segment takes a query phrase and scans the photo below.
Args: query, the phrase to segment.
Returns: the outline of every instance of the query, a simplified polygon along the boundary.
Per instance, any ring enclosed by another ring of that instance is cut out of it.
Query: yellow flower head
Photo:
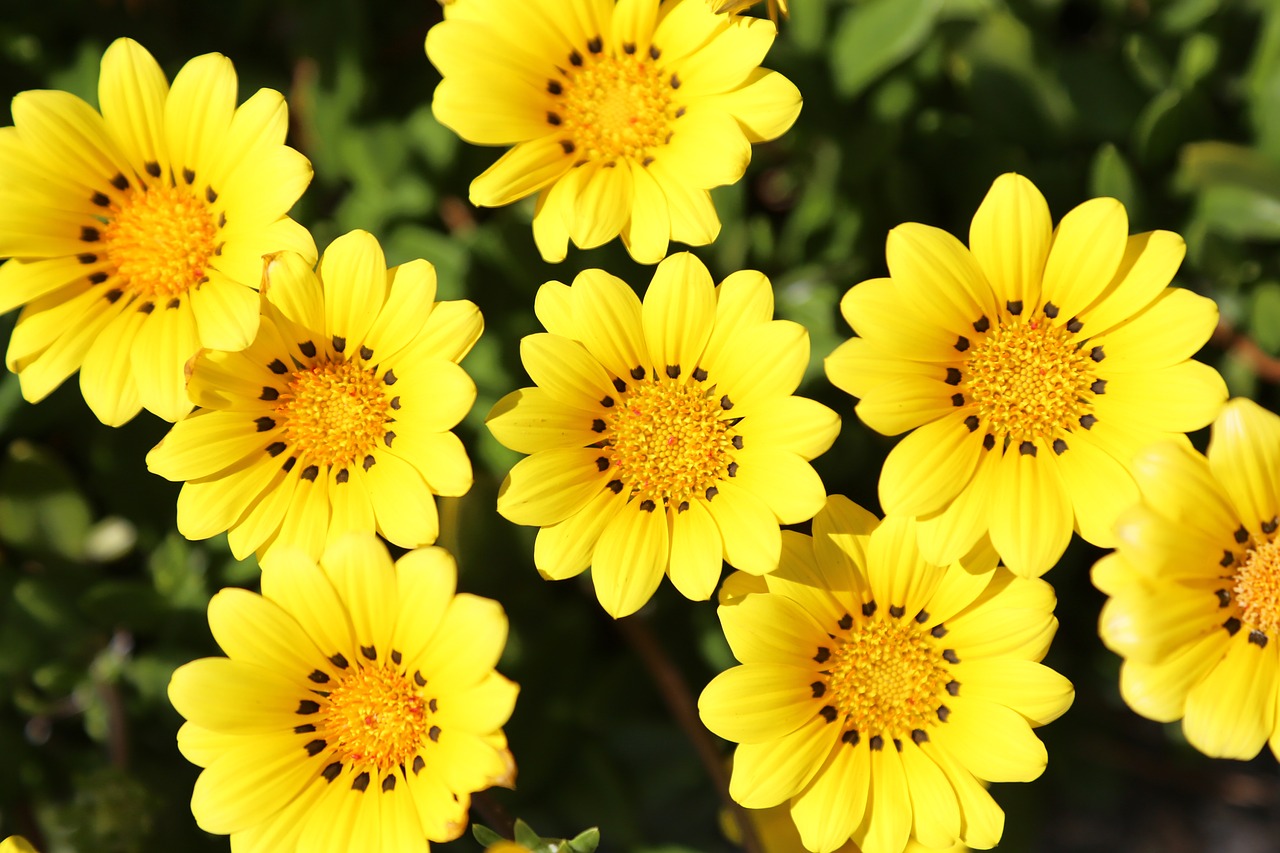
[[[1161,230],[1129,236],[1125,209],[1114,198],[1093,199],[1072,210],[1054,229],[1045,200],[1029,180],[1009,173],[997,179],[973,219],[968,248],[942,230],[911,222],[891,230],[886,248],[890,277],[863,282],[846,293],[841,310],[858,337],[844,343],[825,362],[832,383],[860,399],[855,411],[869,427],[888,435],[911,431],[888,455],[880,481],[880,499],[886,513],[918,516],[921,550],[941,565],[956,560],[987,534],[1009,568],[1024,576],[1040,576],[1058,560],[1075,528],[1088,542],[1113,547],[1112,522],[1137,496],[1130,460],[1145,444],[1207,426],[1227,396],[1218,372],[1189,358],[1206,342],[1217,321],[1215,303],[1185,290],[1167,286],[1185,254],[1181,237]]]
[[[37,853],[36,849],[24,838],[20,836],[11,836],[0,842],[0,853]]]
[[[0,268],[0,313],[24,305],[10,342],[6,365],[20,377],[23,394],[30,402],[42,399],[78,369],[85,401],[104,423],[119,426],[144,407],[168,421],[177,420],[193,408],[184,386],[184,366],[199,349],[241,350],[254,339],[259,315],[257,291],[264,253],[291,249],[314,261],[316,248],[308,232],[285,215],[311,180],[311,164],[284,143],[288,113],[281,93],[264,89],[236,108],[237,78],[230,60],[216,53],[188,61],[170,86],[155,59],[135,41],[116,40],[103,55],[99,88],[100,114],[76,96],[60,91],[24,91],[13,100],[14,127],[0,128],[0,257],[12,258]]]
[[[654,263],[666,256],[669,240],[700,246],[714,241],[720,226],[708,189],[740,180],[751,157],[751,144],[773,139],[788,130],[800,110],[800,93],[784,76],[758,67],[776,36],[776,26],[762,19],[716,15],[705,0],[561,0],[471,0],[451,6],[444,21],[427,33],[426,52],[443,77],[432,102],[436,118],[472,144],[514,146],[471,184],[471,202],[483,206],[501,206],[538,192],[533,233],[544,260],[563,261],[569,239],[582,248],[596,247],[619,235],[636,261]]]
[[[1110,597],[1100,617],[1100,633],[1106,645],[1124,658],[1119,686],[1126,701],[1137,713],[1164,722],[1180,719],[1188,742],[1209,756],[1242,759],[1255,758],[1265,743],[1280,758],[1280,723],[1274,714],[1280,681],[1280,535],[1280,418],[1245,398],[1229,401],[1214,425],[1206,459],[1183,444],[1157,443],[1138,455],[1134,467],[1142,500],[1120,516],[1117,526],[1118,550],[1099,561],[1092,572],[1095,585]]]
[[[865,853],[900,853],[912,837],[928,848],[947,848],[959,842],[983,849],[996,845],[1003,830],[1003,814],[981,783],[1031,781],[1046,767],[1046,750],[1031,729],[1056,719],[1070,704],[1074,693],[1069,681],[1040,663],[1056,630],[1053,589],[1039,579],[1022,579],[995,565],[995,554],[984,550],[943,568],[927,561],[919,554],[914,520],[893,515],[883,522],[843,497],[833,496],[813,520],[813,537],[784,531],[782,561],[777,571],[737,587],[736,596],[717,610],[728,642],[740,664],[715,677],[698,699],[702,721],[713,733],[737,743],[729,793],[746,808],[769,808],[787,802],[804,846],[815,853],[831,853],[851,840]]]
[[[187,538],[202,539],[230,529],[230,545],[238,559],[256,551],[263,560],[278,546],[299,548],[315,559],[329,543],[348,531],[377,532],[402,548],[431,544],[439,532],[434,495],[463,495],[473,482],[469,458],[452,429],[470,409],[477,390],[459,363],[483,330],[481,314],[470,301],[435,302],[435,271],[420,259],[388,270],[379,244],[368,232],[354,231],[334,241],[314,272],[308,260],[292,252],[270,256],[264,276],[262,317],[255,341],[241,352],[202,352],[191,365],[189,391],[200,409],[177,424],[146,457],[149,469],[170,480],[186,481],[178,500],[178,528]]]
[[[498,511],[515,523],[540,526],[534,557],[539,571],[551,580],[571,577],[591,566],[596,592],[603,607],[616,618],[634,612],[649,599],[666,571],[681,594],[698,601],[709,597],[719,578],[722,559],[756,575],[775,568],[780,552],[779,525],[805,521],[822,506],[825,490],[808,461],[828,449],[839,429],[839,418],[827,407],[794,395],[809,361],[808,333],[795,322],[773,320],[773,294],[767,278],[755,271],[735,273],[716,287],[703,264],[685,252],[659,263],[643,304],[627,284],[600,270],[585,270],[570,286],[550,281],[539,290],[535,308],[548,333],[525,337],[521,349],[524,365],[538,387],[520,389],[497,402],[487,424],[500,443],[530,456],[513,467],[499,495]]]
[[[465,829],[470,794],[492,785],[513,785],[515,769],[501,728],[512,712],[518,687],[494,671],[507,636],[507,619],[497,602],[456,592],[455,561],[440,547],[411,551],[393,564],[385,548],[371,535],[351,534],[327,552],[320,566],[293,550],[263,574],[262,596],[236,588],[216,593],[209,605],[210,628],[227,657],[200,659],[176,669],[169,686],[169,698],[185,720],[177,744],[186,758],[204,769],[195,785],[191,806],[198,824],[209,833],[230,834],[235,849],[400,851],[427,849],[424,839],[448,842]]]

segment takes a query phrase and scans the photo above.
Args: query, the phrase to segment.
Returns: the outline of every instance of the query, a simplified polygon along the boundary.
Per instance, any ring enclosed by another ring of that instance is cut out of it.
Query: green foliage
[[[778,313],[809,328],[813,359],[801,392],[837,408],[845,423],[834,448],[814,463],[828,487],[878,512],[876,477],[892,441],[860,425],[851,400],[825,383],[820,362],[849,332],[837,304],[853,283],[885,274],[885,234],[904,220],[930,223],[966,239],[969,219],[994,177],[1009,170],[1026,174],[1045,192],[1056,218],[1095,194],[1123,201],[1134,231],[1164,228],[1184,235],[1189,253],[1177,282],[1218,300],[1225,334],[1200,356],[1221,369],[1234,390],[1276,408],[1274,381],[1235,339],[1280,358],[1280,5],[1264,0],[797,0],[766,63],[798,84],[806,105],[790,133],[756,149],[744,181],[713,193],[724,226],[715,245],[694,250],[719,279],[739,268],[761,269],[775,284]],[[476,468],[475,488],[462,499],[442,501],[442,543],[459,556],[461,589],[500,599],[511,618],[511,639],[499,669],[522,685],[508,734],[519,768],[520,788],[487,795],[544,828],[599,824],[615,851],[724,850],[714,786],[636,655],[595,602],[588,579],[545,583],[532,566],[533,531],[508,524],[493,511],[499,485],[518,455],[496,444],[482,425],[489,408],[508,391],[529,384],[519,360],[519,338],[539,329],[532,302],[539,283],[602,267],[643,290],[652,272],[631,262],[617,241],[551,266],[540,261],[530,233],[531,201],[495,211],[470,207],[467,186],[501,151],[464,144],[432,117],[429,102],[438,77],[422,52],[423,37],[440,14],[435,4],[352,4],[330,0],[210,5],[73,1],[60,4],[10,4],[0,22],[0,102],[26,88],[64,88],[94,102],[100,52],[122,31],[141,40],[172,75],[190,56],[217,49],[236,62],[242,98],[263,85],[283,90],[290,100],[291,142],[314,162],[316,178],[294,214],[324,245],[353,227],[374,232],[394,264],[423,256],[437,267],[440,298],[474,300],[485,314],[486,334],[463,364],[479,386],[476,406],[459,430]],[[17,832],[41,841],[44,853],[228,850],[227,841],[198,830],[187,808],[196,772],[175,750],[178,718],[165,697],[169,675],[185,661],[217,653],[203,615],[210,596],[223,585],[257,586],[257,564],[233,560],[224,537],[189,543],[175,532],[176,485],[148,474],[143,459],[167,428],[146,414],[116,431],[95,422],[73,379],[37,406],[22,401],[16,376],[0,378],[0,788],[0,837]],[[1221,824],[1256,819],[1239,792],[1277,796],[1273,763],[1224,767],[1194,756],[1172,729],[1139,719],[1118,698],[1115,660],[1096,639],[1099,598],[1086,576],[1099,551],[1076,543],[1053,573],[1061,629],[1048,661],[1077,684],[1076,708],[1044,731],[1051,763],[1038,783],[994,789],[1009,816],[1004,848],[1015,850],[1149,849]],[[643,615],[694,694],[732,660],[709,603],[688,603],[665,584]],[[593,853],[599,833],[544,839],[520,823],[515,838],[538,853]],[[498,836],[477,824],[474,839],[487,846]],[[13,314],[0,320],[0,339],[12,330]],[[447,849],[475,849],[465,838]]]

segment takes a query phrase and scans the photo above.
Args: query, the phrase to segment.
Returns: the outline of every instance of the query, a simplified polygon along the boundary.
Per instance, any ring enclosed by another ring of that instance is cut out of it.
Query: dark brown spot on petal
[[[837,717],[837,709],[830,705],[825,705],[820,709],[819,714],[828,723],[834,722]]]
[[[275,428],[276,424],[275,420],[270,417],[263,416],[256,419],[255,420],[256,427],[258,432],[264,432]]]
[[[263,386],[259,399],[265,401],[274,401],[278,399],[279,395],[278,389],[270,386]]]
[[[440,727],[432,725],[429,730],[428,733],[429,738],[434,742],[438,742],[440,737],[441,731]]]
[[[1037,454],[1037,447],[1032,441],[1022,441],[1019,446],[1019,450],[1020,454],[1035,457]]]
[[[1079,420],[1080,425],[1085,429],[1090,429],[1097,423],[1097,418],[1091,414],[1087,414],[1080,417]]]
[[[101,236],[99,231],[97,228],[89,226],[82,226],[81,228],[80,239],[85,242],[95,242],[99,240]]]
[[[371,779],[370,774],[366,771],[358,774],[354,779],[351,786],[352,790],[362,792],[366,791]]]
[[[1268,642],[1268,638],[1266,634],[1261,631],[1255,629],[1250,631],[1248,638],[1248,642],[1261,648],[1265,648]]]
[[[1061,437],[1053,441],[1052,448],[1056,455],[1060,455],[1068,449],[1068,445]]]
[[[876,601],[873,600],[862,604],[861,611],[864,617],[869,617],[875,613],[878,605]],[[850,624],[851,626],[851,619]]]
[[[1229,635],[1233,636],[1240,630],[1241,626],[1240,620],[1235,617],[1229,617],[1223,624]]]
[[[294,713],[301,715],[311,715],[319,712],[320,708],[319,704],[313,700],[300,700],[299,705]]]
[[[821,681],[815,681],[810,685],[812,693],[812,698],[820,698],[826,693],[826,684]]]
[[[306,744],[305,749],[309,756],[314,757],[324,750],[327,746],[327,742],[322,739],[314,739]]]
[[[1020,315],[1023,309],[1023,303],[1020,299],[1015,301],[1007,301],[1006,308],[1009,313],[1014,316]]]
[[[990,320],[984,315],[977,321],[975,321],[972,325],[975,330],[980,333],[986,333],[990,328]]]
[[[963,378],[960,370],[953,367],[948,367],[946,370],[946,376],[944,380],[946,384],[954,386],[958,385]]]
[[[333,762],[325,767],[325,768],[322,772],[322,776],[326,781],[331,783],[340,775],[342,768],[341,762]]]
[[[647,512],[652,512],[656,510],[656,505],[654,501],[650,499],[647,499],[641,502],[640,507],[641,510]]]
[[[883,750],[884,744],[883,736],[876,735],[869,738],[869,748],[873,751],[879,751]]]
[[[824,663],[830,658],[831,652],[830,647],[820,646],[818,648],[817,653],[813,659],[816,663]]]
[[[288,371],[287,366],[279,359],[274,359],[267,367],[274,373],[278,375],[282,375]]]
[[[331,678],[323,671],[317,669],[312,671],[312,672],[308,677],[312,682],[320,684],[327,683]]]
[[[945,649],[942,654],[943,659],[952,664],[959,664],[959,659],[955,650],[951,649]]]

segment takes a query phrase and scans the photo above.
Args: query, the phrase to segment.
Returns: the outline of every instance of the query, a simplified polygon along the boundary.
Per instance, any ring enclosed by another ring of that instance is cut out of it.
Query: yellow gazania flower
[[[758,66],[776,37],[776,26],[761,19],[716,15],[704,0],[604,0],[471,0],[451,6],[444,21],[431,29],[426,40],[427,55],[444,77],[432,99],[435,117],[470,143],[514,147],[471,183],[472,204],[499,207],[538,192],[532,231],[544,260],[563,261],[570,238],[580,248],[596,247],[620,235],[633,258],[653,264],[665,256],[670,240],[701,246],[715,240],[720,224],[707,190],[740,180],[751,157],[751,144],[774,139],[790,128],[802,105],[799,91],[784,76]]]
[[[716,14],[738,14],[757,4],[761,0],[708,0]],[[768,7],[770,19],[776,23],[780,17],[786,19],[789,15],[787,0],[769,0]]]
[[[0,842],[0,853],[38,853],[32,844],[21,836],[11,836]]]
[[[209,625],[226,658],[203,658],[176,669],[169,686],[170,700],[187,722],[178,733],[178,746],[187,759],[204,769],[196,782],[191,806],[198,824],[209,833],[230,834],[234,850],[427,850],[426,841],[454,840],[466,826],[470,794],[493,785],[512,786],[516,770],[501,728],[512,712],[518,687],[494,671],[506,639],[508,619],[495,601],[455,592],[456,570],[452,557],[440,547],[412,551],[394,563],[373,535],[351,534],[326,553],[321,566],[292,550],[263,573],[261,596],[242,589],[222,589],[209,603]]]
[[[1075,528],[1084,539],[1101,546],[1114,546],[1112,525],[1118,513],[1137,498],[1129,461],[1142,446],[1208,425],[1227,396],[1225,385],[1214,369],[1189,359],[1209,338],[1218,317],[1214,302],[1168,284],[1183,258],[1184,242],[1175,233],[1156,231],[1129,236],[1125,209],[1114,198],[1093,199],[1069,212],[1055,230],[1040,191],[1023,177],[1008,173],[996,180],[973,219],[968,248],[942,230],[911,222],[891,230],[886,249],[890,277],[863,282],[846,293],[841,310],[858,336],[844,343],[825,362],[830,381],[860,399],[855,411],[868,426],[887,435],[912,431],[888,454],[878,487],[885,513],[918,516],[921,551],[934,562],[947,563],[969,551],[986,534],[1011,570],[1025,576],[1040,576],[1057,561]]]
[[[1117,524],[1118,550],[1099,561],[1092,572],[1095,585],[1110,596],[1099,621],[1104,644],[1124,658],[1120,681],[1121,693],[1132,709],[1162,723],[1180,719],[1188,742],[1211,757],[1251,759],[1266,745],[1280,758],[1280,722],[1276,712],[1280,689],[1280,541],[1280,418],[1246,399],[1229,401],[1214,425],[1207,459],[1184,446],[1160,443],[1145,450],[1134,463],[1142,501],[1123,514]]]
[[[632,613],[648,600],[666,572],[682,595],[695,600],[708,599],[719,578],[722,559],[756,575],[775,568],[780,552],[779,524],[804,522],[823,505],[825,490],[808,461],[828,449],[839,430],[839,418],[827,407],[794,395],[809,361],[808,333],[798,324],[773,319],[773,294],[767,278],[755,271],[735,273],[716,288],[701,261],[683,252],[658,265],[643,304],[627,284],[598,269],[582,272],[571,287],[551,281],[539,290],[534,308],[549,333],[527,336],[520,347],[524,364],[537,387],[520,389],[497,402],[487,424],[500,443],[529,456],[512,469],[499,493],[498,511],[514,523],[540,526],[533,557],[538,570],[550,580],[571,577],[591,566],[596,592],[603,607],[616,618]]]
[[[746,808],[769,808],[787,801],[805,848],[822,853],[837,850],[851,839],[865,853],[900,853],[912,837],[928,848],[948,847],[960,841],[980,849],[995,846],[1003,830],[1003,814],[981,782],[1031,781],[1042,773],[1048,757],[1032,728],[1055,720],[1070,704],[1074,693],[1069,681],[1040,663],[1056,630],[1052,587],[1037,579],[1022,579],[995,565],[995,554],[983,550],[945,568],[924,561],[917,548],[914,520],[893,515],[882,522],[844,497],[833,496],[813,520],[813,537],[784,531],[782,565],[763,579],[764,592],[744,591],[717,610],[729,645],[741,664],[716,676],[698,699],[702,721],[715,734],[737,743],[729,794]]]
[[[7,366],[19,375],[25,398],[40,401],[78,368],[85,401],[104,424],[121,425],[144,407],[168,421],[177,420],[193,408],[184,388],[184,365],[201,348],[240,350],[253,340],[259,317],[257,289],[265,253],[288,249],[315,260],[315,245],[306,229],[284,216],[311,180],[311,164],[285,144],[288,111],[280,93],[264,88],[236,109],[237,79],[231,61],[216,53],[188,61],[170,86],[155,59],[136,42],[122,37],[103,55],[99,91],[101,114],[76,96],[60,91],[24,91],[13,100],[14,127],[0,128],[0,257],[12,258],[0,268],[0,313],[24,305],[8,347]]]
[[[436,286],[434,267],[421,259],[388,270],[379,244],[369,233],[357,230],[335,240],[322,257],[317,272],[295,252],[271,256],[264,272],[262,317],[256,340],[242,352],[201,352],[190,368],[189,394],[201,408],[178,424],[146,457],[150,470],[170,480],[186,481],[178,499],[177,526],[186,537],[199,540],[230,529],[230,545],[237,559],[256,551],[263,561],[277,545],[299,548],[314,558],[346,531],[376,531],[398,546],[415,547],[434,542],[439,530],[434,495],[463,495],[473,482],[469,458],[452,429],[469,410],[477,393],[473,381],[457,363],[470,349],[482,331],[482,316],[471,301],[434,302]]]

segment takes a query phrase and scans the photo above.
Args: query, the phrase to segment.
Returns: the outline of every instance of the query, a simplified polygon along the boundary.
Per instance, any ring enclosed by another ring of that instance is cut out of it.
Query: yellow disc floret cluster
[[[932,639],[914,623],[878,618],[854,628],[847,637],[837,639],[828,664],[828,687],[825,698],[846,721],[847,728],[867,736],[908,737],[913,730],[924,729],[936,723],[940,697],[951,679],[941,653]]]
[[[101,238],[106,258],[114,267],[125,289],[143,298],[162,299],[181,296],[207,278],[207,266],[215,253],[217,230],[209,207],[188,189],[168,186],[154,186],[143,191],[133,190],[121,206],[110,208],[110,219],[102,229]]]
[[[323,724],[317,730],[343,761],[358,765],[370,765],[384,771],[409,763],[425,742],[430,730],[427,700],[423,698],[408,677],[392,668],[375,665],[367,667],[354,667],[344,673],[330,692],[323,710]]]
[[[653,149],[665,144],[670,134],[668,114],[671,98],[671,79],[660,72],[648,54],[624,53],[619,56],[589,50],[585,54],[576,50],[571,54],[565,83],[552,83],[551,90],[559,93],[547,118],[551,123],[561,125],[571,141],[565,149],[579,159],[609,162],[625,159],[645,163]],[[590,47],[600,46],[597,39]]]
[[[1067,328],[1040,317],[1026,321],[1014,318],[998,322],[988,335],[975,343],[963,369],[965,402],[976,407],[985,432],[1002,439],[1006,436],[1013,441],[1048,442],[1078,426],[1080,417],[1088,413],[1094,362],[1088,349],[1078,349],[1078,342]]]
[[[1280,543],[1268,541],[1250,550],[1243,565],[1234,577],[1233,597],[1241,611],[1241,619],[1245,624],[1262,632],[1269,637],[1276,637],[1280,631]]]
[[[296,456],[320,464],[345,466],[364,456],[385,436],[389,402],[384,392],[385,387],[372,369],[362,366],[358,361],[338,360],[321,362],[294,373],[276,408],[283,421],[286,438]]]
[[[608,410],[606,435],[612,442],[607,455],[614,477],[622,483],[631,497],[653,499],[656,504],[676,507],[695,496],[702,497],[725,476],[733,461],[731,456],[735,433],[726,420],[721,399],[708,394],[702,383],[663,379],[636,382]]]

